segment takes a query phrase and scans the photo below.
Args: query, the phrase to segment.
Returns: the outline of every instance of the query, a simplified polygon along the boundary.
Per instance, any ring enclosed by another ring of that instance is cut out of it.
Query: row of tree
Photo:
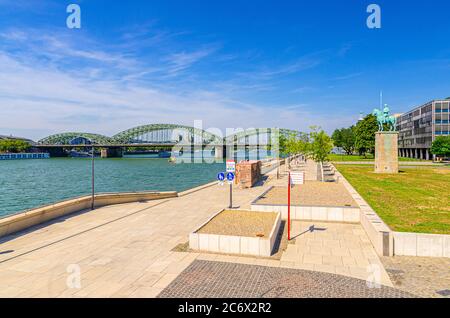
[[[377,118],[372,114],[367,116],[361,121],[360,121],[354,126],[348,128],[336,129],[332,135],[332,139],[335,146],[341,148],[349,155],[353,154],[356,152],[360,155],[375,154],[375,135],[378,130]],[[450,157],[450,136],[438,136],[434,141],[431,148],[431,153],[439,157]]]
[[[0,140],[0,153],[22,153],[28,151],[31,147],[31,145],[27,142],[23,140],[15,139],[4,139]]]
[[[321,167],[322,179],[323,181],[323,162],[327,161],[333,147],[333,142],[330,136],[329,136],[320,128],[313,126],[310,133],[293,133],[287,136],[280,136],[280,153],[286,156],[299,154],[303,154],[305,157],[310,158],[319,163]]]
[[[437,157],[446,158],[450,158],[450,136],[438,136],[440,137],[436,137],[436,138],[432,145],[431,149],[431,153],[437,156]]]
[[[375,150],[375,134],[378,130],[378,126],[376,117],[374,115],[370,114],[360,121],[354,126],[348,128],[336,129],[331,136],[335,146],[341,148],[349,155],[353,154],[356,152],[361,155],[374,154]]]

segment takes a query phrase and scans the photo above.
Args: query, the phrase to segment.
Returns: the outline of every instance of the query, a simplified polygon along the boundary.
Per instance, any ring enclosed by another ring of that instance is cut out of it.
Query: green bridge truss
[[[155,131],[170,130],[180,130],[187,133],[190,137],[191,136],[203,137],[203,143],[207,144],[212,143],[221,143],[221,138],[204,130],[192,127],[180,125],[170,124],[151,124],[149,125],[145,125],[132,128],[119,133],[113,136],[112,139],[119,143],[128,144],[132,144],[134,140],[141,136]]]
[[[84,138],[88,140],[93,144],[99,144],[104,145],[113,144],[114,142],[112,138],[102,135],[89,133],[69,132],[67,133],[63,133],[52,135],[38,141],[38,144],[43,145],[70,145],[71,141],[77,138]]]
[[[288,129],[270,128],[262,128],[242,130],[223,138],[209,132],[196,128],[187,126],[171,124],[152,124],[150,125],[145,125],[132,128],[119,133],[111,137],[98,134],[75,132],[62,133],[49,136],[38,141],[38,145],[70,145],[73,140],[79,138],[86,138],[91,144],[98,145],[113,145],[117,144],[128,145],[137,144],[136,139],[144,135],[155,131],[172,130],[180,130],[187,133],[190,137],[197,136],[202,136],[203,144],[230,144],[252,136],[265,135],[270,135],[272,140],[280,135],[288,136],[293,134],[299,138],[304,134],[298,131]]]
[[[226,136],[224,139],[226,143],[232,143],[236,141],[242,141],[242,139],[249,138],[253,136],[264,135],[270,135],[272,139],[277,138],[282,135],[286,137],[291,135],[295,135],[299,139],[304,133],[295,130],[275,128],[256,128],[254,129],[250,129],[242,130],[230,135]]]

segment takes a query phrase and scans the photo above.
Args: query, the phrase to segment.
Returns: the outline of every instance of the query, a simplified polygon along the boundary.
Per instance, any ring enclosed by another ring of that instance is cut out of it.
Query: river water
[[[55,158],[44,160],[22,160],[0,161],[0,218],[36,207],[53,203],[66,199],[91,193],[91,160],[79,158]],[[225,169],[225,164],[210,164],[203,163],[189,164],[170,164],[167,159],[131,158],[119,158],[117,159],[95,159],[95,192],[156,191],[181,191],[201,185],[215,180],[218,173]]]

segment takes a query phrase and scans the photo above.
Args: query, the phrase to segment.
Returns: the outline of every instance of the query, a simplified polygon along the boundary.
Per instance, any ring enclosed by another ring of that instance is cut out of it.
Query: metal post
[[[91,185],[92,189],[91,202],[91,210],[94,210],[95,198],[95,176],[94,178],[95,172],[95,149],[93,145],[92,147],[92,152],[91,161],[92,165],[91,176]]]
[[[229,200],[230,200],[229,204],[229,208],[231,209],[233,208],[232,199],[232,183],[230,183],[230,190],[229,194],[230,194]]]
[[[290,219],[291,219],[290,215],[291,201],[291,175],[289,171],[288,176],[288,221],[287,219],[288,225],[288,241],[290,241],[291,240],[290,229],[291,224]]]

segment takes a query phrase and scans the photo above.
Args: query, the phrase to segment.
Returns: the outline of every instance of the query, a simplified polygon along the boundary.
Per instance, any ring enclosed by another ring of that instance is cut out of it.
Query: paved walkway
[[[393,285],[373,247],[367,235],[361,225],[357,224],[349,224],[294,221],[292,227],[292,234],[295,239],[295,244],[289,244],[281,259],[282,264],[295,268],[319,271],[350,276],[364,280],[371,279],[374,274],[378,275],[379,283],[389,286]]]
[[[305,172],[305,180],[310,181],[317,181],[318,177],[319,171],[317,163],[310,159],[305,162],[300,160],[296,161],[291,161],[290,166],[291,170],[294,171],[298,171]],[[286,175],[288,171],[286,168],[282,168]]]
[[[318,179],[318,167],[317,163],[312,160],[307,160],[307,162],[303,164],[302,164],[298,167],[293,167],[293,169],[299,168],[300,171],[304,171],[305,173],[305,180],[310,181],[317,181]]]
[[[0,250],[0,297],[124,297],[155,296],[195,259],[200,253],[180,253],[171,251],[177,244],[186,242],[190,233],[210,216],[226,206],[228,202],[228,187],[213,186],[179,198],[173,199],[110,206],[58,220],[44,227],[16,237],[10,237],[1,241]],[[249,208],[249,203],[268,187],[262,186],[251,189],[234,191],[234,204],[243,208]],[[67,280],[73,278],[70,274],[76,272],[79,267],[81,273],[81,288],[67,288]]]
[[[344,276],[303,270],[285,269],[261,266],[205,261],[195,261],[157,297],[166,298],[176,297],[187,298],[312,298],[381,298],[385,297],[394,298],[415,297],[409,293],[385,286],[367,286],[366,281]]]
[[[419,257],[397,256],[395,257],[382,257],[382,261],[395,287],[402,290],[410,292],[423,297],[443,298],[442,297],[450,298],[450,258]]]

